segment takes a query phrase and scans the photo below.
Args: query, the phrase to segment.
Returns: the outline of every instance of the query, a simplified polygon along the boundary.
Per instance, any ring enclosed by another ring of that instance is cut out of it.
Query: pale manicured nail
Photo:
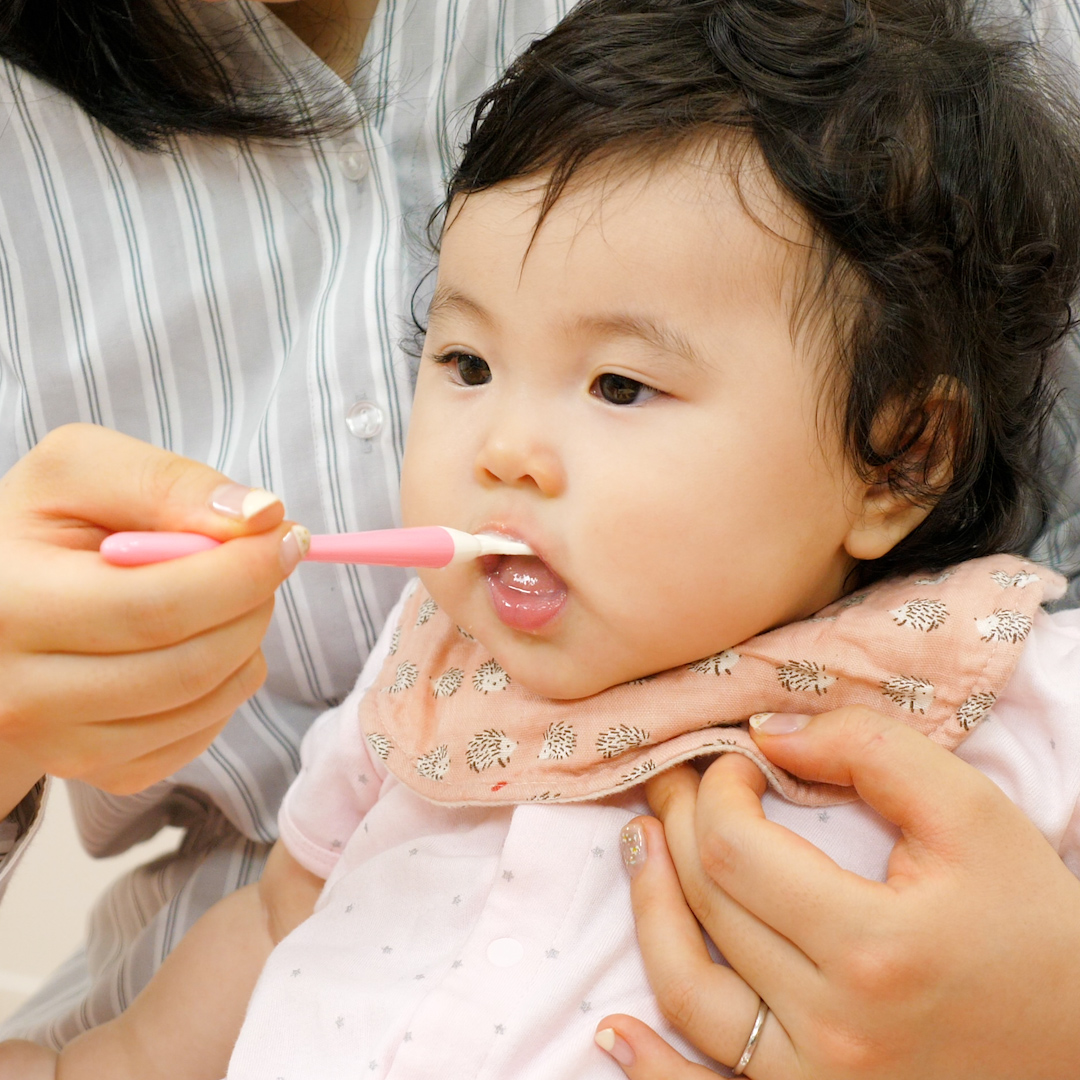
[[[629,1067],[635,1063],[635,1055],[629,1044],[610,1027],[599,1031],[595,1034],[594,1039],[597,1045],[608,1053],[622,1066]]]
[[[774,735],[790,734],[801,730],[806,727],[812,718],[810,715],[798,714],[770,713],[759,713],[749,717],[749,724],[754,730],[763,734]]]
[[[292,572],[309,550],[311,539],[311,535],[308,529],[296,523],[282,539],[280,550],[280,559],[282,567],[287,574]]]
[[[211,494],[210,503],[213,510],[222,515],[235,520],[248,521],[265,509],[281,500],[271,492],[258,488],[250,488],[240,484],[230,483],[219,487]]]
[[[628,824],[622,831],[620,837],[620,850],[624,864],[631,878],[635,877],[647,860],[647,845],[644,830],[638,824]]]

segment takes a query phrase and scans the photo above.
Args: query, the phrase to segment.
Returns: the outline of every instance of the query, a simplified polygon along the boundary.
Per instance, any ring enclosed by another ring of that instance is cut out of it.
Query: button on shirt
[[[373,440],[383,429],[385,417],[383,409],[376,403],[364,400],[352,404],[347,413],[345,419],[349,432],[357,438],[366,442]]]
[[[339,151],[338,164],[343,176],[347,179],[356,182],[360,182],[367,176],[369,169],[367,154],[362,144],[354,141],[343,143]]]

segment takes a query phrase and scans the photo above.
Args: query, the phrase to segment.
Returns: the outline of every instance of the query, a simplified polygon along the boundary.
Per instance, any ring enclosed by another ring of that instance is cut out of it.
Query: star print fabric
[[[817,713],[857,703],[899,718],[949,749],[955,749],[990,711],[1014,669],[1041,603],[1061,595],[1065,582],[1055,573],[1008,554],[967,562],[940,573],[886,581],[831,604],[812,619],[785,626],[688,665],[606,690],[588,699],[566,702],[547,700],[515,684],[480,643],[460,631],[419,586],[405,604],[391,650],[373,689],[360,704],[360,722],[371,749],[397,778],[428,799],[458,806],[594,799],[633,787],[658,770],[707,753],[740,752],[755,761],[774,789],[801,805],[825,805],[848,800],[850,792],[798,780],[767,762],[742,724],[755,712]]]
[[[229,1071],[229,1080],[429,1080],[438,1077],[503,1080],[617,1080],[623,1073],[591,1040],[597,1017],[620,1011],[641,1018],[693,1060],[701,1060],[660,1015],[640,963],[625,871],[618,850],[622,829],[646,809],[641,787],[596,801],[453,807],[425,799],[390,773],[359,727],[358,706],[383,670],[405,601],[400,602],[348,699],[320,719],[302,743],[302,769],[278,816],[282,840],[298,861],[327,880],[314,915],[276,948],[255,990]],[[1080,872],[1080,610],[1035,614],[1018,665],[992,707],[954,752],[988,776],[1028,815],[1074,875]],[[765,816],[812,843],[845,870],[882,881],[897,832],[861,801],[820,808],[798,805],[769,790],[761,800]]]
[[[613,1011],[631,1012],[656,1028],[694,1060],[703,1060],[665,1023],[650,992],[637,945],[617,839],[625,823],[645,808],[639,792],[610,804],[542,805],[456,808],[434,805],[389,777],[378,800],[341,854],[312,917],[276,947],[257,986],[229,1071],[229,1080],[433,1080],[613,1080],[622,1075],[591,1041],[597,1018]]]

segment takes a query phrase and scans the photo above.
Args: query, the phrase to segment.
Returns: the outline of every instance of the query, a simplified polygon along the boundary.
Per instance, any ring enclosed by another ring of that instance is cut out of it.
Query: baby
[[[1067,329],[1080,271],[1077,136],[1015,49],[979,35],[948,0],[586,0],[482,99],[448,201],[403,475],[403,520],[517,536],[537,552],[423,573],[401,601],[351,696],[311,729],[263,879],[210,910],[124,1015],[53,1054],[9,1043],[0,1075],[258,1080],[353,1077],[617,1078],[620,1068],[592,1043],[596,1018],[615,1011],[637,1015],[699,1061],[659,1015],[638,956],[618,837],[644,806],[640,779],[681,759],[755,746],[738,722],[763,709],[808,713],[855,701],[904,717],[984,769],[1024,807],[1070,865],[1080,869],[1080,733],[1069,723],[1080,695],[1080,619],[1040,612],[1057,578],[1014,557],[1040,528],[1038,457],[1053,350]],[[895,833],[868,809],[836,792],[802,786],[773,770],[765,810],[857,873],[882,879]]]

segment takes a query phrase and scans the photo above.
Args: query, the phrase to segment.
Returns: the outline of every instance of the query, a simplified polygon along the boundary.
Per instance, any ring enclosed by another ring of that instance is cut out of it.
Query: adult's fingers
[[[919,842],[905,847],[907,851],[929,850],[946,859],[969,846],[971,836],[985,834],[985,817],[1001,800],[1000,790],[983,774],[908,726],[862,707],[848,707],[817,716],[798,732],[780,735],[752,733],[763,753],[781,767],[801,777],[854,788],[858,795],[881,815],[901,828],[907,839]]]
[[[707,769],[698,787],[695,818],[697,853],[705,875],[738,905],[790,942],[817,965],[834,952],[838,933],[850,934],[854,928],[851,919],[861,925],[878,922],[881,905],[892,896],[887,887],[844,870],[812,843],[766,818],[760,799],[765,786],[761,771],[744,756],[726,753]],[[737,926],[718,927],[703,918],[706,926],[729,953],[729,960],[738,967],[754,962],[751,957],[742,958],[744,948]],[[677,866],[680,862],[669,828],[665,827]],[[837,926],[837,911],[850,913],[842,928]],[[765,993],[769,988],[763,984],[757,987]]]
[[[631,1080],[715,1080],[716,1074],[713,1070],[687,1060],[644,1023],[630,1016],[617,1014],[602,1019],[595,1036],[596,1044],[616,1061]]]
[[[663,826],[653,818],[637,818],[624,831],[624,856],[633,874],[631,892],[639,943],[649,980],[664,1016],[707,1056],[729,1064],[738,1060],[760,1003],[758,994],[733,970],[712,960],[697,922],[686,901],[665,842]],[[794,1052],[778,1022],[762,1038],[755,1055],[765,1066],[771,1061],[775,1076],[783,1077]],[[632,849],[639,838],[642,842],[640,854],[627,856],[627,843]]]
[[[188,736],[146,755],[120,765],[109,764],[99,771],[90,771],[78,778],[100,789],[116,795],[134,794],[173,774],[205,751],[228,723],[230,716],[225,716]]]
[[[49,772],[59,776],[77,778],[117,795],[141,790],[186,764],[209,745],[239,706],[256,692],[265,680],[267,663],[260,651],[211,693],[187,706],[158,714],[127,719],[76,729],[59,747],[60,756],[52,763]]]
[[[71,546],[91,546],[90,525],[108,531],[139,529],[201,532],[221,540],[272,527],[280,522],[284,512],[280,502],[256,495],[245,508],[243,495],[225,476],[210,467],[105,428],[84,424],[72,424],[53,430],[4,477],[2,494],[30,508],[29,517],[38,519],[52,541],[55,521],[68,519]]]
[[[163,563],[139,567],[118,567],[107,564],[96,552],[73,551],[24,543],[24,567],[37,566],[35,574],[12,574],[4,577],[5,608],[8,613],[6,640],[26,652],[64,652],[88,654],[113,654],[145,651],[176,644],[245,615],[265,603],[293,567],[282,557],[291,526],[287,522],[259,535],[234,539],[213,550]],[[11,612],[34,613],[32,618],[14,619]]]
[[[685,898],[694,914],[715,941],[724,943],[726,959],[741,975],[753,974],[754,989],[771,1000],[797,986],[807,991],[807,983],[814,978],[813,965],[797,947],[733,898],[708,875],[701,859],[697,822],[699,783],[696,771],[690,767],[673,770],[669,778],[658,777],[647,790],[650,801],[664,825],[665,840]]]
[[[65,654],[47,654],[24,657],[5,685],[5,709],[0,721],[0,738],[18,745],[29,739],[47,747],[42,725],[50,723],[53,700],[77,702],[77,720],[84,724],[102,723],[125,717],[147,715],[182,708],[206,696],[236,673],[259,649],[273,610],[273,598],[238,619],[163,650],[99,657]],[[72,717],[57,717],[57,738],[62,741],[68,737]]]
[[[262,679],[261,659],[253,664],[272,609],[273,592],[302,554],[302,533],[282,524],[281,502],[269,493],[237,485],[213,469],[97,426],[76,424],[51,433],[0,478],[0,739],[5,775],[0,811],[31,774],[52,771],[75,775],[119,769],[131,774],[133,761],[154,756],[153,772],[213,736],[211,731]],[[106,565],[95,550],[106,533],[120,529],[179,529],[207,534],[227,542],[213,552],[158,566],[122,569]]]

